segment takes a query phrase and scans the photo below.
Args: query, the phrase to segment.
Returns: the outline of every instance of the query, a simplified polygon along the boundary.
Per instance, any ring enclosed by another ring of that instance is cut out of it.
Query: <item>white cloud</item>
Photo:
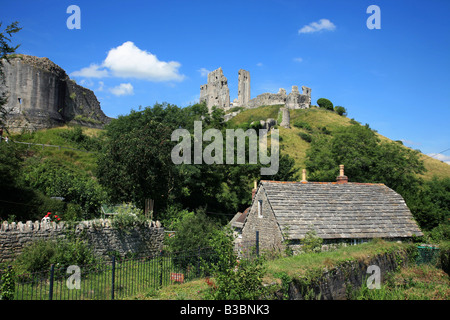
[[[157,82],[168,81],[181,81],[186,77],[179,73],[180,63],[175,61],[168,61],[170,62],[161,61],[153,54],[139,48],[131,41],[127,41],[121,45],[112,49],[108,52],[107,56],[101,65],[96,64],[92,64],[88,67],[82,69],[71,73],[71,76],[91,78],[101,78],[109,76],[124,78],[134,78]]]
[[[450,165],[450,156],[445,155],[441,154],[437,153],[439,154],[426,154],[429,156],[439,160]]]
[[[83,79],[78,83],[82,86],[88,87],[92,87],[94,85],[93,81],[92,81],[88,79]]]
[[[106,67],[111,70],[112,74],[117,77],[128,78],[134,78],[143,79],[151,81],[170,81],[172,80],[179,81],[183,80],[185,76],[179,73],[179,68],[181,64],[175,61],[166,62],[158,60],[156,56],[144,50],[139,49],[133,42],[128,41],[117,47],[110,50],[103,64]]]
[[[113,94],[117,96],[128,95],[133,95],[134,93],[133,86],[129,83],[121,83],[120,85],[109,89],[109,91]]]
[[[203,77],[207,77],[208,75],[211,71],[205,68],[202,68],[197,71],[201,73],[199,74]]]
[[[296,62],[301,62],[304,60],[300,57],[299,57],[292,59]]]
[[[262,67],[263,65],[264,64],[260,62],[256,64],[258,67]]]
[[[78,77],[95,78],[100,78],[107,77],[108,75],[108,71],[106,70],[100,70],[101,66],[100,66],[96,64],[92,64],[88,67],[82,68],[81,70],[77,71],[71,73],[70,76]]]
[[[303,26],[302,28],[298,30],[299,35],[300,34],[305,33],[312,33],[322,31],[324,30],[328,31],[332,31],[336,29],[336,27],[330,20],[326,19],[321,19],[317,22],[313,22],[308,25]]]
[[[104,82],[103,81],[99,81],[99,86],[97,90],[98,91],[103,91],[104,89]]]

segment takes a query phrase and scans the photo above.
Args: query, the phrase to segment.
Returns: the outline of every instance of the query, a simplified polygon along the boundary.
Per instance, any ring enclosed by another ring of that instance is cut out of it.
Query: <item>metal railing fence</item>
[[[96,300],[125,299],[161,288],[174,283],[181,283],[208,276],[211,264],[217,261],[217,252],[212,248],[199,248],[192,251],[174,252],[162,251],[158,254],[145,257],[126,259],[117,258],[113,256],[110,261],[105,261],[89,265],[77,266],[65,266],[51,265],[48,270],[24,274],[16,274],[14,292],[12,299],[17,300]],[[239,249],[239,258],[249,258],[255,255],[257,246],[253,240],[250,244],[241,242]],[[2,276],[6,271],[0,271],[0,290],[1,288]]]

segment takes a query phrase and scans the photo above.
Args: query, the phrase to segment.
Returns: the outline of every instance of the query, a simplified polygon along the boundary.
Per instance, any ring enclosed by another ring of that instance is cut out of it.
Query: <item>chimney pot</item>
[[[252,191],[252,200],[254,199],[257,189],[257,182],[255,179],[254,183],[254,187]]]
[[[306,177],[306,169],[303,169],[302,172],[302,178],[301,182],[307,182]]]
[[[348,177],[344,175],[344,165],[341,165],[339,166],[340,170],[340,174],[337,178],[337,183],[348,183]]]

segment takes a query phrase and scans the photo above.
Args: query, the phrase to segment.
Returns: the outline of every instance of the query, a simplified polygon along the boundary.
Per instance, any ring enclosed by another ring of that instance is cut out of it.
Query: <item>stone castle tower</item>
[[[213,106],[223,109],[228,109],[230,106],[230,97],[227,79],[223,74],[222,68],[218,68],[208,74],[208,80],[207,84],[201,86],[200,91],[200,103],[205,101],[210,113]]]

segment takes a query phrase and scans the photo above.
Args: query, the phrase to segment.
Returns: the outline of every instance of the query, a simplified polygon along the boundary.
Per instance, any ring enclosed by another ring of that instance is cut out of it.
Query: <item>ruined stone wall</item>
[[[289,300],[305,300],[304,292],[312,293],[321,300],[347,300],[347,288],[357,289],[366,284],[366,282],[371,273],[367,273],[369,266],[375,266],[379,267],[380,273],[380,284],[383,284],[386,275],[390,272],[397,270],[397,268],[407,265],[408,261],[408,255],[406,251],[401,251],[397,252],[380,254],[369,258],[365,261],[361,260],[356,261],[348,261],[338,266],[328,270],[324,270],[323,274],[314,279],[314,283],[306,288],[299,279],[295,279],[290,283],[288,292]]]
[[[280,88],[279,92],[275,94],[273,93],[264,93],[250,100],[248,104],[248,108],[256,108],[261,106],[280,105],[285,105],[289,109],[305,109],[310,107],[311,101],[311,89],[303,86],[303,93],[300,93],[297,86],[292,86],[292,91],[286,96],[286,89]]]
[[[238,73],[238,106],[244,106],[248,105],[249,102],[251,97],[250,90],[251,89],[250,84],[250,75],[249,71],[244,70],[240,69]]]
[[[6,123],[11,131],[20,131],[24,129],[34,130],[58,126],[70,122],[76,122],[80,119],[88,121],[93,127],[101,127],[110,120],[103,112],[98,101],[93,92],[78,85],[70,79],[64,70],[47,58],[41,58],[19,54],[18,57],[2,61],[5,82],[0,82],[0,92],[6,92],[8,97],[8,103],[4,106],[7,111]]]
[[[251,90],[250,77],[249,71],[240,69],[238,73],[238,98],[233,101],[232,105],[230,105],[230,98],[227,80],[223,75],[223,70],[220,68],[213,71],[208,74],[208,83],[200,87],[200,103],[205,102],[210,112],[213,106],[226,110],[232,107],[256,108],[261,106],[284,105],[289,109],[305,109],[311,107],[311,89],[304,86],[302,88],[302,93],[300,93],[297,86],[292,86],[292,91],[287,95],[285,89],[281,88],[278,93],[263,93],[252,99],[250,94]],[[228,114],[227,120],[233,116]]]
[[[159,222],[152,222],[148,225],[128,230],[122,230],[111,227],[110,220],[101,220],[86,221],[82,222],[71,229],[78,238],[86,240],[93,251],[98,257],[109,259],[112,252],[117,253],[121,256],[131,253],[143,256],[148,256],[159,253],[163,246],[164,236],[164,230],[159,224]],[[4,222],[0,227],[0,262],[9,261],[13,259],[22,251],[24,247],[38,240],[55,240],[67,237],[68,227],[63,223],[31,221],[24,222],[12,223]]]
[[[213,106],[220,108],[225,110],[230,108],[230,95],[229,91],[227,78],[223,74],[222,68],[218,68],[208,74],[208,79],[207,84],[201,86],[200,91],[200,103],[205,102],[208,108],[209,112],[211,112]]]

